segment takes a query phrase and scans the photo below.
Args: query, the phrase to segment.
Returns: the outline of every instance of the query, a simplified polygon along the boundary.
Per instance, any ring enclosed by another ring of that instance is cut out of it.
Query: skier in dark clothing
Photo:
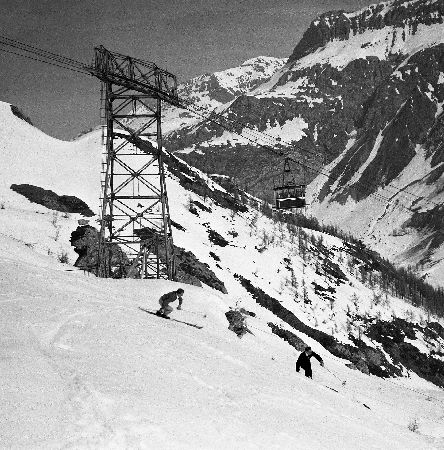
[[[169,314],[174,310],[169,304],[178,299],[179,303],[177,309],[180,310],[182,305],[183,299],[184,290],[181,288],[176,291],[170,292],[163,295],[159,298],[159,303],[161,307],[156,313],[158,315],[165,318],[169,319]]]
[[[301,367],[305,370],[305,376],[311,378],[312,378],[312,372],[310,359],[311,357],[315,357],[319,362],[321,366],[324,366],[324,363],[321,357],[316,353],[312,351],[311,347],[306,347],[306,349],[300,355],[297,361],[296,366],[296,370],[298,373]]]

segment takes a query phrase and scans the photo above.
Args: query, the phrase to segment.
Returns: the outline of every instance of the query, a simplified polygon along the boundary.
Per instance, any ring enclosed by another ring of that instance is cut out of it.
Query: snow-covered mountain
[[[282,170],[282,159],[271,152],[270,147],[291,155],[305,167],[294,165],[298,182],[309,182],[322,173],[311,187],[311,213],[323,221],[333,223],[351,232],[397,264],[411,266],[433,283],[442,286],[444,275],[442,222],[442,162],[444,83],[444,0],[395,0],[369,6],[352,13],[341,11],[325,13],[312,22],[286,63],[260,85],[217,108],[217,112],[223,114],[223,127],[213,121],[204,120],[176,129],[166,138],[169,150],[178,151],[191,165],[232,176],[253,193],[270,199],[272,191],[272,178]],[[332,163],[324,170],[325,163]]]
[[[167,185],[176,246],[184,251],[178,267],[195,285],[153,280],[102,280],[69,264],[77,258],[70,244],[71,233],[85,227],[86,217],[67,211],[56,199],[65,194],[78,196],[94,210],[99,189],[100,149],[97,131],[69,143],[53,140],[13,114],[8,104],[0,105],[1,129],[0,175],[4,181],[0,194],[1,352],[2,393],[1,446],[8,448],[239,448],[369,448],[440,448],[443,444],[442,412],[444,377],[444,328],[433,312],[439,293],[408,279],[359,243],[319,231],[313,222],[281,221],[269,217],[267,205],[231,186],[227,177],[206,175],[174,157],[169,157]],[[137,308],[156,309],[160,294],[180,286],[185,288],[184,310],[173,312],[173,318],[203,326],[200,330],[180,323],[164,321]],[[308,344],[325,359],[326,369],[315,366],[313,382],[294,372],[295,357]],[[45,206],[35,203],[8,187],[8,183],[44,188]]]
[[[239,66],[218,72],[201,75],[178,85],[178,96],[191,103],[201,114],[206,115],[210,112],[215,110],[232,101],[238,96],[246,93],[260,85],[285,64],[286,59],[260,56],[246,61]],[[166,105],[162,113],[163,121],[163,133],[168,134],[184,127],[191,127],[198,124],[203,118],[199,115],[193,114],[186,110]]]
[[[346,71],[354,55],[366,54],[367,61],[374,60],[374,68],[379,74],[379,79],[366,97],[362,99],[362,109],[348,130],[348,140],[340,155],[325,171],[327,176],[319,176],[312,186],[313,214],[323,217],[361,238],[370,246],[399,264],[412,267],[433,283],[442,286],[444,278],[444,265],[442,191],[444,181],[442,164],[444,84],[444,2],[440,1],[396,2],[381,4],[351,15],[337,15],[335,25],[344,24],[345,31],[338,37],[330,37],[324,47],[319,43],[310,49],[308,42],[314,32],[310,28],[290,59],[296,70],[306,65],[310,55],[303,56],[304,52],[313,52],[313,61]],[[324,30],[332,15],[323,16],[319,24]]]

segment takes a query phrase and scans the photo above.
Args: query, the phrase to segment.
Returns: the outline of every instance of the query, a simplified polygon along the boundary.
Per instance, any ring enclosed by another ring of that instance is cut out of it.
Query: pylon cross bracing
[[[176,77],[152,63],[107,51],[104,47],[97,47],[94,72],[102,81],[103,140],[101,218],[98,266],[98,275],[108,277],[163,278],[174,279],[174,250],[163,159],[161,119],[162,101],[178,105]]]

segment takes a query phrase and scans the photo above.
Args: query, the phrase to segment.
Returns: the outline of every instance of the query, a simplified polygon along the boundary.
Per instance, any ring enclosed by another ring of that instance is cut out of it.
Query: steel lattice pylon
[[[174,278],[174,251],[162,153],[161,109],[163,100],[177,105],[177,82],[174,76],[151,63],[110,52],[103,47],[97,47],[94,72],[102,81],[103,138],[104,148],[102,166],[102,203],[98,266],[98,275],[103,277]]]

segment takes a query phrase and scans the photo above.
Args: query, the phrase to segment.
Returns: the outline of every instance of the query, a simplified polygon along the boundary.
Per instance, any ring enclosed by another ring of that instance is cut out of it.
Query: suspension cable
[[[274,137],[266,133],[258,131],[250,124],[241,123],[240,121],[223,116],[223,113],[216,113],[205,108],[198,106],[190,100],[180,100],[179,106],[202,118],[246,139],[251,143],[261,147],[279,157],[284,157],[288,158],[303,168],[319,174],[331,180],[336,180],[331,174],[325,171],[298,160],[289,154],[290,150],[286,152],[276,149],[275,146],[279,141]],[[41,62],[78,73],[93,75],[90,67],[76,60],[26,44],[0,34],[0,45],[11,47],[29,54],[20,53],[0,47],[0,51],[22,57]],[[397,194],[404,194],[423,199],[423,197],[406,190],[387,185],[384,189],[392,190],[393,194],[390,198],[380,193],[370,191],[374,187],[359,180],[353,184],[360,191],[367,194],[384,203],[392,204],[394,208],[401,208],[411,212],[416,212],[412,208],[402,204],[399,200],[394,204],[393,199]],[[244,128],[240,133],[233,127],[237,124],[241,124]],[[308,135],[307,136],[314,148],[318,148]],[[313,152],[304,151],[317,157],[318,155]],[[286,144],[292,145],[291,142],[280,140]],[[245,136],[245,127],[250,136]],[[439,207],[437,202],[429,201]],[[265,144],[259,142],[259,140],[265,141]]]
[[[272,140],[274,146],[277,144],[287,144],[288,146],[293,145],[293,142],[280,139],[279,142],[277,138],[265,132],[257,130],[250,124],[241,122],[237,120],[229,118],[223,115],[223,112],[218,114],[200,106],[192,105],[194,107],[212,115],[216,115],[220,117],[224,120],[228,120],[235,124],[238,123],[249,129],[248,131],[254,135],[263,139]],[[400,193],[406,194],[419,199],[424,199],[419,195],[406,190],[397,188],[389,184],[384,187],[394,193],[392,196],[393,197]],[[316,151],[318,147],[310,136],[306,134],[308,141]],[[304,167],[327,177],[327,175],[318,170],[308,166]],[[319,156],[318,153],[311,152],[308,150],[304,149],[304,152],[314,156]],[[257,115],[250,111],[249,114],[258,119],[261,118]],[[430,200],[428,201],[438,207],[442,205]],[[233,130],[232,130],[233,133],[240,134]],[[356,183],[365,184],[361,181]],[[368,189],[372,187],[367,184]],[[387,201],[391,201],[391,198],[387,199]],[[437,148],[439,149],[444,143]],[[241,133],[240,136],[245,137]],[[372,194],[368,191],[370,196]],[[192,103],[189,100],[188,103]],[[184,103],[188,101],[185,100]]]
[[[330,174],[320,169],[315,168],[305,163],[299,161],[293,157],[287,154],[287,155],[282,151],[265,144],[260,144],[254,139],[238,132],[232,127],[221,122],[214,118],[214,114],[211,116],[206,116],[190,106],[185,106],[181,104],[182,108],[187,110],[225,129],[226,130],[238,135],[259,146],[271,152],[277,156],[281,157],[285,156],[297,164],[314,172],[322,175],[331,180],[335,180]],[[379,193],[369,191],[370,186],[358,180],[357,184],[362,192],[368,193],[368,196],[372,196],[383,203],[392,203],[392,199],[385,196]],[[415,211],[398,201],[397,203],[393,203],[393,207],[400,208],[413,212]],[[400,189],[399,192],[403,192]]]
[[[213,123],[222,127],[227,130],[244,138],[255,144],[272,152],[278,156],[283,156],[287,157],[297,164],[315,173],[321,174],[331,180],[337,180],[321,169],[315,168],[305,163],[300,162],[293,157],[285,153],[274,148],[269,145],[259,143],[254,139],[252,139],[237,131],[232,127],[226,125],[226,124],[216,120],[214,116],[221,118],[224,122],[228,120],[235,124],[240,122],[227,118],[221,113],[217,113],[196,105],[190,104],[190,101],[181,101],[181,107]],[[389,198],[379,193],[369,191],[373,187],[368,184],[358,180],[355,184],[361,192],[368,193],[369,196],[373,196],[383,202],[391,203],[393,197],[399,194],[406,194],[423,200],[423,197],[406,190],[397,188],[394,186],[386,185],[384,189],[392,190],[393,194]],[[278,142],[276,138],[252,128],[251,125],[242,124],[248,129],[248,132],[259,138],[274,139]],[[403,204],[398,201],[393,207],[403,208],[411,212],[416,212],[409,207]],[[289,145],[293,145],[290,142],[281,140],[280,143],[284,142]],[[438,207],[442,206],[435,202],[429,201]],[[211,115],[207,116],[200,111],[203,111]],[[315,146],[310,137],[309,141]]]
[[[0,49],[1,52],[7,53],[15,55],[43,63],[61,68],[72,71],[73,72],[84,74],[90,74],[88,71],[84,70],[78,70],[71,67],[66,66],[58,64],[41,59],[37,58],[27,55],[25,55],[15,52],[1,48]]]

